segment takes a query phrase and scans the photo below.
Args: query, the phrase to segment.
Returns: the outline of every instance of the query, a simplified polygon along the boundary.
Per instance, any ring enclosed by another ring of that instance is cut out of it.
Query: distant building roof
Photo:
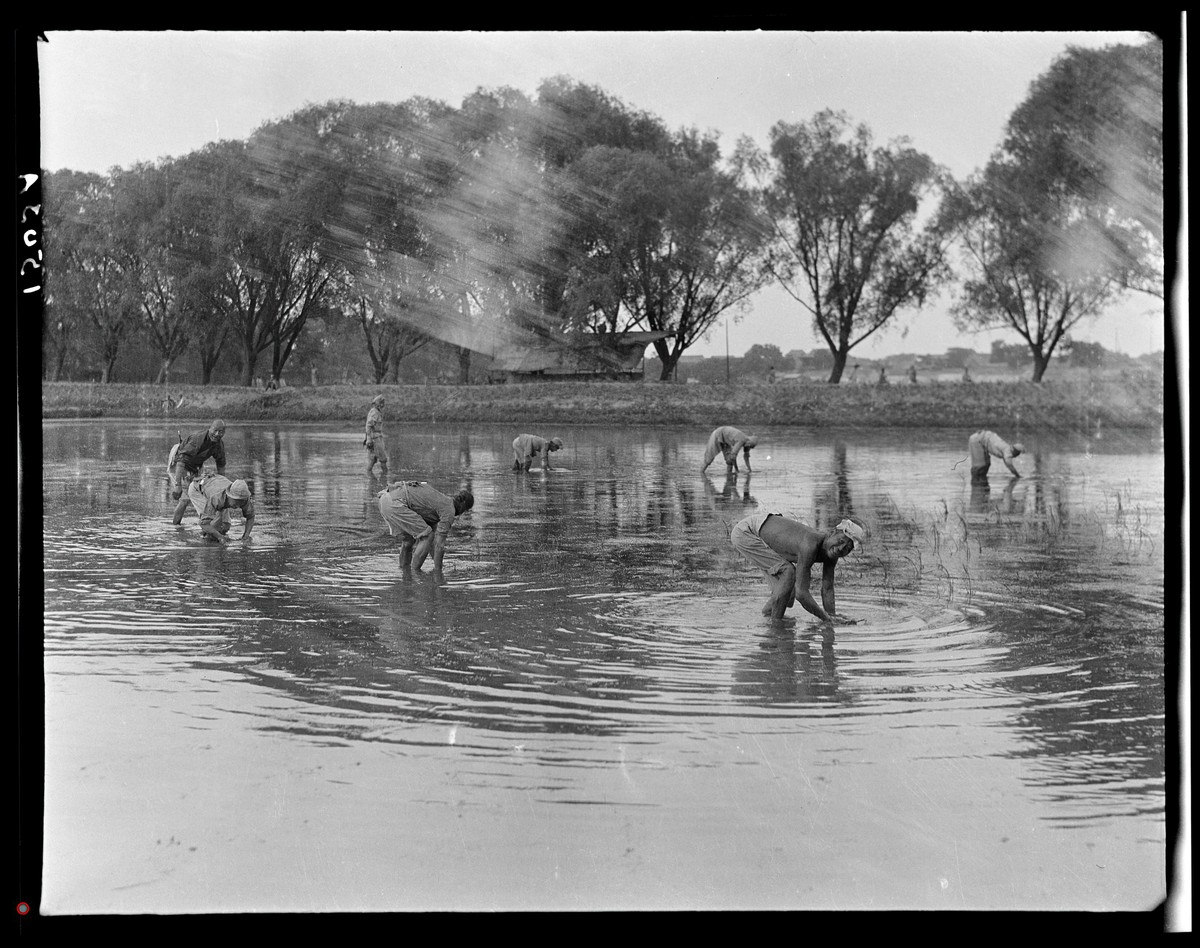
[[[494,368],[500,371],[519,374],[569,375],[590,374],[631,373],[637,370],[644,357],[646,346],[655,341],[675,335],[669,332],[638,331],[618,334],[575,333],[557,337],[547,337],[541,345],[508,345],[496,352]]]

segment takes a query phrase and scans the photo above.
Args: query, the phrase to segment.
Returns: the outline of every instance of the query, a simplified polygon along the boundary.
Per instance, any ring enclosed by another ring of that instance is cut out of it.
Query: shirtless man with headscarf
[[[778,513],[760,511],[740,521],[733,527],[730,538],[734,549],[764,573],[772,592],[762,613],[775,621],[781,620],[786,609],[798,602],[805,610],[825,622],[855,625],[856,620],[836,614],[834,589],[835,567],[837,560],[861,548],[866,533],[861,521],[854,517],[844,518],[832,529],[825,533]],[[812,565],[823,563],[821,582],[821,606],[817,603],[810,590]]]

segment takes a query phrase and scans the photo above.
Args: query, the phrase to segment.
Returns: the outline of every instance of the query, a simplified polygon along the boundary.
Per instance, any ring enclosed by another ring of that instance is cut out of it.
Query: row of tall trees
[[[1072,49],[1039,78],[1008,122],[1006,137],[985,168],[951,191],[941,210],[941,226],[956,237],[965,276],[953,310],[960,327],[1011,329],[1028,347],[1034,361],[1033,378],[1040,381],[1051,357],[1075,325],[1100,313],[1126,292],[1140,292],[1161,301],[1165,299],[1163,93],[1163,48],[1158,41],[1136,46],[1121,45],[1102,50]]]
[[[367,106],[344,102],[313,106],[259,129],[245,142],[219,142],[184,157],[98,175],[57,172],[47,176],[47,370],[57,378],[85,326],[104,380],[110,380],[117,356],[135,333],[148,337],[161,357],[160,379],[189,347],[199,352],[204,382],[223,353],[236,354],[245,385],[260,373],[278,379],[316,313],[357,323],[378,381],[410,354],[435,339],[457,351],[464,381],[474,352],[494,352],[499,346],[560,346],[572,331],[606,329],[615,338],[632,330],[666,330],[659,354],[669,368],[728,308],[742,306],[761,281],[754,259],[762,240],[750,197],[721,162],[715,139],[686,130],[671,134],[660,120],[565,78],[543,83],[536,102],[513,90],[479,91],[456,109],[426,100]]]
[[[949,285],[957,290],[954,314],[962,328],[1007,326],[1031,349],[1036,380],[1071,327],[1129,291],[1163,295],[1161,45],[1149,40],[1144,46],[1068,52],[1034,85],[988,166],[962,184],[903,139],[880,147],[844,114],[824,111],[807,122],[776,124],[765,152],[746,139],[724,160],[714,134],[668,129],[660,119],[565,77],[545,81],[533,99],[514,89],[479,90],[456,108],[420,97],[398,104],[325,103],[262,126],[246,141],[220,141],[188,155],[97,175],[64,170],[46,175],[46,375],[62,378],[85,350],[106,381],[133,339],[154,349],[161,381],[187,352],[207,384],[221,360],[236,359],[243,384],[262,374],[278,380],[297,349],[318,348],[354,326],[377,382],[430,342],[455,353],[460,380],[468,380],[472,354],[567,344],[575,332],[665,331],[654,346],[663,379],[670,377],[680,356],[727,314],[737,316],[770,281],[785,287],[833,357],[830,382],[840,381],[850,351]]]

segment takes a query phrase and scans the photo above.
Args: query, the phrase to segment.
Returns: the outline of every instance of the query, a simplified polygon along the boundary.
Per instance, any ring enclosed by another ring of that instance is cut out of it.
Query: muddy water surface
[[[967,485],[965,432],[764,430],[749,473],[698,472],[706,431],[567,427],[552,472],[511,473],[510,428],[392,428],[393,474],[475,492],[476,507],[454,525],[442,574],[402,575],[364,467],[359,433],[344,425],[230,425],[228,472],[252,483],[258,515],[251,540],[218,547],[200,540],[195,514],[175,528],[163,467],[173,433],[143,422],[47,422],[43,429],[46,719],[45,913],[444,909],[939,908],[1147,909],[1165,896],[1164,478],[1161,439],[1107,434],[1102,440],[1005,432],[1026,442],[1019,481],[994,464],[988,489]],[[797,608],[777,627],[761,616],[767,585],[727,544],[730,525],[761,508],[825,525],[854,512],[871,530],[865,553],[838,566],[838,609],[861,621],[830,633]]]

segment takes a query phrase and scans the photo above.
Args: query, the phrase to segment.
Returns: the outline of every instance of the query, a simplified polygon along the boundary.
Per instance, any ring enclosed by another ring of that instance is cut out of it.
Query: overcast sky
[[[1133,32],[602,32],[50,32],[38,46],[41,89],[43,168],[97,171],[186,153],[217,139],[244,139],[258,126],[304,105],[342,98],[364,103],[424,96],[456,105],[478,87],[512,86],[533,96],[540,81],[559,74],[600,87],[629,106],[655,113],[671,127],[691,126],[718,132],[725,155],[744,134],[765,145],[768,131],[776,121],[805,121],[824,108],[838,109],[868,126],[878,144],[902,135],[960,178],[983,166],[1001,138],[1006,119],[1027,94],[1030,84],[1070,45],[1095,47],[1143,41]],[[738,356],[755,343],[778,345],[782,351],[819,345],[808,320],[781,290],[756,295],[752,313],[728,325],[729,350]],[[942,300],[904,318],[888,334],[853,351],[863,359],[905,352],[941,352],[953,344],[988,350],[996,334],[957,336]],[[1148,297],[1134,300],[1075,336],[1135,354],[1163,348],[1162,310]],[[723,323],[693,354],[724,354],[726,331]]]

